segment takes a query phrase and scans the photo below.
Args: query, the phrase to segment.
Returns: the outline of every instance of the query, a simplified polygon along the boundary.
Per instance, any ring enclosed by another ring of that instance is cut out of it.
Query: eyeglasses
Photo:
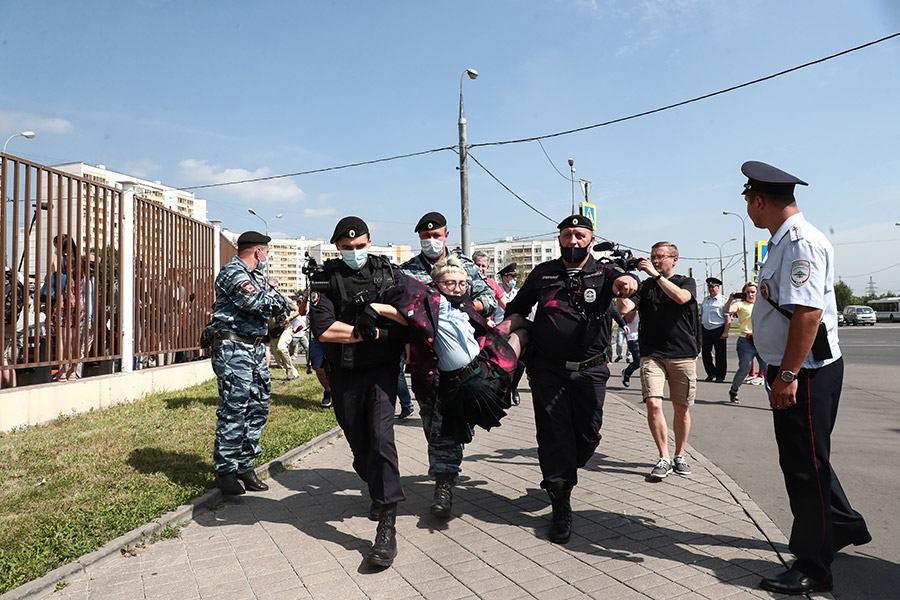
[[[667,258],[675,258],[678,256],[674,255],[658,255],[654,256],[651,256],[651,261],[655,260],[657,261],[661,261]]]
[[[439,281],[435,283],[440,286],[449,289],[456,289],[463,290],[467,289],[468,285],[467,281],[459,281],[447,280],[445,281]]]

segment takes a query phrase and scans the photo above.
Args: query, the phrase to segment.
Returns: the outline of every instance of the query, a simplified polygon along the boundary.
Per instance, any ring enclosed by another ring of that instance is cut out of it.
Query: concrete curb
[[[686,451],[694,461],[706,469],[730,494],[763,535],[775,551],[785,568],[789,567],[791,562],[788,547],[788,540],[778,527],[753,500],[748,493],[744,490],[724,471],[689,444],[686,444]],[[615,394],[607,393],[607,398],[613,398],[632,410],[645,414],[640,408],[627,401],[623,398]],[[824,600],[834,600],[833,594],[827,593],[817,593],[815,596]],[[675,437],[670,430],[670,437]]]
[[[122,555],[124,550],[131,549],[149,542],[169,525],[192,520],[195,516],[221,500],[223,495],[219,489],[213,489],[148,523],[110,541],[96,550],[81,557],[77,560],[57,568],[41,577],[0,595],[0,600],[40,600],[54,593],[58,584],[73,576],[87,574]],[[285,471],[291,464],[337,439],[342,433],[339,427],[335,427],[304,444],[255,469],[259,477],[273,476]]]

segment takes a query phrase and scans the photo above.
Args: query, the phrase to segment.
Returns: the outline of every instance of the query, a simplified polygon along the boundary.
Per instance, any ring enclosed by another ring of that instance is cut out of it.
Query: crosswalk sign
[[[581,214],[591,220],[593,226],[593,230],[597,230],[596,211],[596,205],[582,201],[581,206]]]

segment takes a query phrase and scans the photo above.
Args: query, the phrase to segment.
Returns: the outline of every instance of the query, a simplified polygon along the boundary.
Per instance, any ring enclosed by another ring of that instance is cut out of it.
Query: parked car
[[[876,321],[876,316],[875,312],[871,307],[859,305],[851,305],[845,307],[843,311],[844,318],[847,325],[875,325]]]
[[[838,314],[837,312],[837,324],[838,326],[842,326],[846,324],[846,321],[844,317],[843,312],[839,312]]]

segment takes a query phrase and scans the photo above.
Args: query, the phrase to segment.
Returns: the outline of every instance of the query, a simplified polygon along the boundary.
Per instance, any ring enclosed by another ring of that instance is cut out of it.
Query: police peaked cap
[[[343,217],[337,224],[329,243],[335,243],[339,238],[343,237],[354,238],[369,233],[367,225],[361,218],[354,216]]]
[[[762,162],[754,161],[746,161],[741,168],[742,173],[748,178],[748,182],[744,185],[743,195],[753,192],[769,193],[777,195],[792,195],[796,184],[807,186],[807,183],[792,175],[775,167]]]
[[[251,230],[243,233],[239,236],[237,242],[238,246],[245,246],[267,244],[271,241],[270,237],[256,231]]]
[[[558,224],[558,230],[562,231],[564,229],[572,227],[576,227],[585,228],[593,231],[594,227],[593,223],[587,216],[575,214],[565,218],[565,219]]]
[[[512,263],[502,268],[498,273],[498,276],[502,276],[515,274],[517,265],[517,263]]]
[[[709,277],[705,280],[708,285],[712,285],[721,286],[723,282],[719,279],[715,277]]]
[[[446,219],[440,212],[430,212],[421,217],[415,228],[416,233],[423,230],[428,230],[428,231],[445,227],[447,223]]]

